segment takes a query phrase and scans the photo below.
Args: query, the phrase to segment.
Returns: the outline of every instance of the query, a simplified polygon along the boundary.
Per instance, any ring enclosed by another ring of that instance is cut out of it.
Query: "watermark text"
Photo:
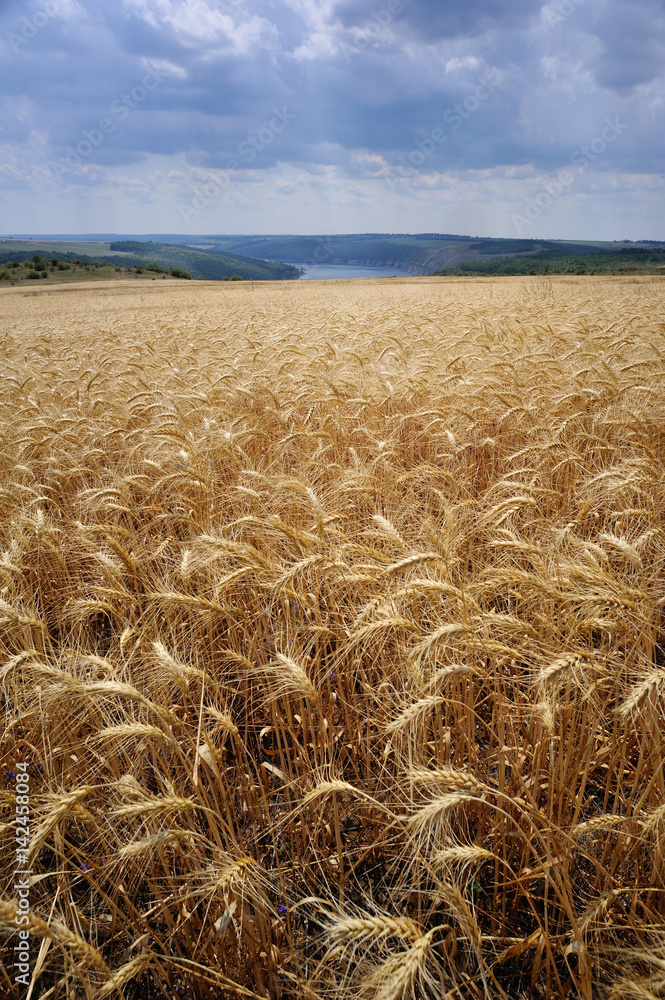
[[[559,197],[571,190],[575,180],[575,173],[569,169],[561,169],[555,178],[545,182],[544,189],[532,198],[526,200],[522,213],[512,213],[511,220],[518,234],[543,214],[543,210],[551,206]],[[629,126],[618,119],[606,118],[604,128],[590,142],[575,149],[568,160],[572,166],[584,170],[604,153],[608,145],[614,142]]]
[[[30,17],[26,16],[22,19],[18,32],[9,32],[7,39],[13,51],[17,53],[34,38],[47,23],[58,14],[61,4],[56,0],[47,0],[39,10]]]
[[[16,841],[16,863],[13,887],[17,897],[17,910],[15,921],[18,937],[18,944],[14,946],[14,980],[17,984],[30,985],[30,936],[28,928],[30,923],[30,877],[32,870],[28,868],[29,860],[30,826],[30,778],[27,762],[18,762],[16,766],[15,780],[16,802],[15,809]]]
[[[257,158],[258,154],[267,148],[279,133],[283,132],[298,117],[286,108],[272,108],[272,117],[257,130],[248,134],[246,138],[238,144],[236,151],[238,157],[229,161],[223,171],[217,173],[203,184],[194,186],[194,196],[189,204],[180,204],[179,210],[183,220],[187,222],[218,199],[231,182],[233,174],[244,166],[248,166]]]

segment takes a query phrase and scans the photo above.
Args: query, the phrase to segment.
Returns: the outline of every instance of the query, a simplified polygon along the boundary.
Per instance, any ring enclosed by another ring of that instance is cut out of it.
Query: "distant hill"
[[[343,264],[400,268],[421,275],[457,273],[460,267],[466,273],[529,273],[535,268],[539,274],[544,260],[551,259],[558,267],[572,266],[571,257],[575,258],[574,265],[579,268],[578,258],[600,258],[619,251],[629,253],[641,249],[657,252],[660,245],[665,250],[665,244],[614,243],[503,238],[484,238],[450,234],[356,234],[323,236],[213,236],[189,237],[187,242],[202,251],[239,253],[299,264]],[[531,263],[528,268],[519,258],[539,259],[538,265]],[[620,264],[619,258],[614,258],[608,267]],[[477,270],[472,264],[479,262]]]
[[[63,235],[61,240],[16,238],[0,241],[0,261],[27,259],[37,251],[128,267],[153,263],[166,270],[180,269],[199,279],[219,280],[237,275],[258,280],[297,278],[300,273],[294,265],[341,264],[403,269],[415,275],[591,273],[663,273],[665,241],[616,242],[477,237],[444,233],[399,234],[371,233],[326,235],[204,235],[152,234],[151,238],[100,233],[85,238]]]
[[[27,260],[37,253],[54,256],[66,261],[80,260],[85,263],[96,263],[127,267],[144,266],[154,264],[166,271],[175,270],[185,272],[193,278],[212,280],[229,279],[235,275],[247,280],[281,280],[299,277],[300,271],[291,265],[223,252],[206,252],[175,244],[129,240],[112,242],[38,241],[13,239],[0,241],[0,263]]]
[[[169,243],[134,241],[115,241],[108,246],[111,252],[154,261],[163,266],[173,266],[185,269],[194,277],[212,280],[218,280],[238,275],[244,279],[265,280],[281,280],[299,277],[299,271],[294,266],[267,259],[260,259],[255,257],[216,251],[211,252]]]

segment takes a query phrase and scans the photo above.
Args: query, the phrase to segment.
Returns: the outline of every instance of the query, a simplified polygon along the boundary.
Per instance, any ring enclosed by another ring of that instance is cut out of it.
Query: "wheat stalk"
[[[460,793],[473,793],[479,796],[488,790],[487,786],[481,782],[470,772],[464,772],[448,766],[444,766],[434,769],[415,767],[407,771],[405,776],[409,783],[425,785],[435,785],[447,792]]]
[[[362,917],[339,917],[326,926],[326,934],[333,945],[351,945],[358,946],[391,938],[408,940],[414,943],[418,942],[423,935],[422,930],[414,921],[406,917],[392,917],[388,915],[372,916],[367,915]]]
[[[422,983],[425,988],[435,987],[435,979],[427,967],[432,954],[432,939],[434,931],[431,931],[415,940],[409,948],[394,954],[375,967],[360,981],[357,996],[364,998],[374,997],[378,1000],[397,1000],[416,995],[412,992],[416,984]]]
[[[109,969],[100,952],[81,937],[73,932],[58,920],[47,921],[31,911],[24,915],[15,902],[0,899],[0,923],[6,931],[15,932],[18,927],[23,927],[34,937],[51,939],[68,951],[82,964],[90,967],[104,974],[109,974]],[[21,915],[20,924],[17,918]]]
[[[290,657],[277,652],[273,662],[261,668],[257,668],[257,672],[265,681],[268,687],[270,700],[277,700],[284,697],[294,697],[306,700],[315,708],[320,707],[320,694],[310,679],[306,668]]]
[[[153,952],[146,951],[135,957],[113,972],[107,982],[103,984],[99,992],[101,998],[109,996],[115,992],[120,992],[124,985],[134,979],[140,977],[145,970],[156,957]]]

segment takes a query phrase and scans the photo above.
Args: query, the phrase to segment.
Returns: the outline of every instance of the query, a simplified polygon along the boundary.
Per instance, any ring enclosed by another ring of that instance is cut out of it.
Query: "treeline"
[[[533,256],[505,257],[463,262],[454,267],[437,271],[436,275],[447,276],[490,275],[598,274],[645,273],[659,274],[665,267],[665,249],[636,247],[607,252],[561,253],[541,253]]]

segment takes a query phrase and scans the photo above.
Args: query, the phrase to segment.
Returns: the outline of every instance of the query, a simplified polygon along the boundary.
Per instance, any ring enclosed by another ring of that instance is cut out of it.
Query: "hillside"
[[[23,285],[35,288],[41,287],[44,282],[49,285],[76,284],[83,282],[112,280],[169,279],[190,279],[190,275],[181,269],[172,267],[168,270],[152,263],[146,265],[126,266],[115,264],[101,263],[90,258],[74,258],[70,254],[68,259],[56,255],[45,257],[34,254],[22,260],[12,259],[0,264],[0,287]]]
[[[299,271],[288,264],[222,252],[206,252],[183,246],[166,243],[131,240],[112,242],[91,242],[68,240],[28,240],[9,239],[0,241],[0,265],[13,261],[21,263],[31,260],[36,255],[43,254],[70,263],[78,259],[84,265],[110,265],[127,268],[144,267],[153,264],[167,272],[180,271],[193,278],[212,280],[229,279],[235,275],[247,280],[280,280],[298,277]]]
[[[437,275],[499,275],[540,274],[625,274],[629,273],[662,274],[665,268],[665,246],[643,247],[622,247],[616,250],[599,252],[593,252],[593,248],[586,248],[582,254],[579,247],[563,252],[556,249],[534,255],[499,257],[462,262],[456,266],[438,271]]]
[[[577,271],[591,255],[595,258],[594,273],[626,264],[629,259],[605,261],[605,256],[621,252],[638,252],[633,263],[647,264],[649,255],[665,248],[665,243],[659,245],[501,238],[491,239],[449,234],[426,233],[422,234],[360,234],[321,236],[226,236],[190,237],[187,244],[208,252],[225,252],[249,254],[292,263],[361,265],[366,266],[398,267],[419,275],[461,273],[547,273],[546,261],[553,260],[552,273]],[[517,263],[517,258],[529,258],[529,263]]]
[[[109,245],[110,251],[125,257],[138,258],[148,261],[154,261],[163,266],[175,266],[188,270],[193,277],[214,280],[229,278],[236,274],[244,279],[265,280],[280,280],[298,277],[299,271],[291,265],[265,259],[258,259],[254,256],[229,253],[222,251],[204,251],[184,246],[165,243],[133,241],[115,241]]]

